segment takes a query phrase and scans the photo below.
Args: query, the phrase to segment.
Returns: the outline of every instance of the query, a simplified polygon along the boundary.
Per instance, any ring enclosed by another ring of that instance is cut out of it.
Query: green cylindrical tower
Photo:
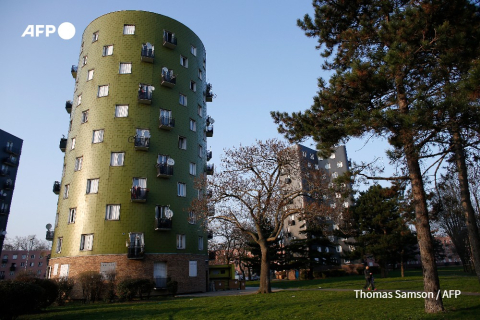
[[[61,148],[65,153],[62,181],[54,186],[59,197],[50,264],[50,277],[75,276],[84,271],[115,272],[118,279],[125,276],[155,279],[158,289],[165,288],[167,277],[178,282],[180,292],[206,291],[207,237],[200,221],[188,209],[193,198],[203,194],[194,188],[194,179],[210,172],[207,163],[206,139],[213,134],[212,119],[206,115],[206,102],[211,100],[210,86],[206,82],[206,55],[204,46],[196,34],[184,25],[163,15],[139,11],[120,11],[104,15],[91,22],[83,34],[78,66],[71,67],[75,81],[74,101],[66,103],[70,118],[68,138],[61,140]]]

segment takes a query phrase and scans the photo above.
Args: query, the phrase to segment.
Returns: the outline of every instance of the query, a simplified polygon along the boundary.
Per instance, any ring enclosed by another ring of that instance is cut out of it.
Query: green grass
[[[158,300],[108,304],[101,303],[89,304],[71,304],[64,307],[53,307],[40,314],[23,316],[18,319],[67,319],[71,320],[82,319],[186,319],[190,320],[203,319],[315,319],[319,318],[334,319],[477,319],[480,312],[480,296],[462,295],[456,299],[444,299],[445,313],[432,315],[423,313],[424,299],[381,298],[369,299],[356,299],[354,291],[327,291],[318,289],[319,285],[323,288],[357,289],[363,285],[364,280],[359,276],[307,281],[273,281],[273,287],[291,289],[266,295],[221,296],[215,297],[181,297]],[[475,276],[466,276],[452,269],[440,271],[442,289],[449,287],[464,291],[479,292],[480,286]],[[378,279],[377,283],[380,289],[422,289],[421,276],[419,272],[410,272],[405,279],[394,276],[384,279]],[[309,289],[307,290],[295,290],[294,288]]]

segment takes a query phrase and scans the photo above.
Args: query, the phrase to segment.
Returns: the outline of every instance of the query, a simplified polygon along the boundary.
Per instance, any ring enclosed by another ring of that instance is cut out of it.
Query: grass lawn
[[[292,289],[265,295],[222,296],[216,297],[179,297],[162,300],[140,301],[110,304],[98,303],[85,305],[79,304],[71,304],[64,307],[51,307],[45,313],[23,316],[18,319],[187,319],[191,320],[198,319],[316,319],[320,318],[333,319],[478,319],[480,312],[480,296],[462,295],[456,299],[444,299],[445,313],[432,315],[425,314],[423,310],[424,299],[379,298],[371,299],[360,299],[355,297],[355,292],[336,291],[324,291],[317,287],[327,288],[357,289],[363,285],[363,277],[343,277],[322,280],[304,281],[274,281],[272,286]],[[464,291],[479,292],[480,285],[474,276],[465,276],[459,271],[452,270],[440,272],[442,289],[458,289]],[[386,279],[378,279],[377,283],[380,289],[421,289],[421,275],[412,271],[405,280],[394,276]]]

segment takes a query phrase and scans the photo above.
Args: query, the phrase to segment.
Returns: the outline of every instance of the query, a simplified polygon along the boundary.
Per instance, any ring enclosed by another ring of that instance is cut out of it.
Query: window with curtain
[[[75,164],[74,171],[80,171],[82,169],[83,157],[77,157],[75,160]]]
[[[122,74],[130,74],[132,69],[132,64],[130,63],[120,63],[119,73]]]
[[[81,236],[80,247],[80,251],[91,251],[93,248],[93,234],[82,234]]]
[[[196,215],[194,211],[190,211],[189,214],[189,218],[188,222],[191,224],[196,224]]]
[[[180,65],[186,68],[188,68],[188,58],[184,57],[185,56],[180,55]]]
[[[204,245],[203,236],[199,236],[198,239],[198,250],[204,250]]]
[[[98,31],[94,33],[93,32],[92,38],[92,42],[94,42],[98,41],[99,36],[99,32]]]
[[[103,47],[103,51],[102,55],[105,56],[109,56],[113,54],[113,45],[107,45]]]
[[[203,117],[203,107],[200,105],[198,105],[198,107],[197,112],[200,117]]]
[[[111,205],[107,205],[106,208],[106,213],[105,220],[119,220],[120,214],[120,205],[118,204],[113,204]]]
[[[71,150],[75,149],[76,138],[72,138],[71,141]]]
[[[202,70],[199,69],[198,72],[198,76],[200,80],[203,80],[203,74]]]
[[[147,179],[145,178],[133,178],[133,181],[132,186],[135,187],[139,187],[144,189],[147,188]]]
[[[128,117],[128,105],[116,105],[115,110],[115,117],[119,118],[120,117]]]
[[[59,237],[57,238],[56,249],[56,253],[61,253],[62,245],[63,241],[63,237]],[[57,266],[58,269],[58,265],[56,264],[54,265]],[[55,271],[54,274],[56,273]]]
[[[68,184],[64,186],[64,194],[63,198],[66,199],[68,198],[69,192],[69,184]]]
[[[92,80],[93,78],[94,73],[94,69],[90,70],[89,70],[87,74],[87,81]]]
[[[123,166],[124,160],[124,152],[112,152],[111,155],[111,161],[110,165],[113,166]]]
[[[189,261],[189,277],[197,277],[197,261]]]
[[[135,34],[135,25],[124,25],[124,27],[123,34],[127,35],[131,35]]]
[[[180,181],[177,185],[177,195],[181,197],[186,197],[186,184],[184,183],[180,183]]]
[[[196,163],[190,163],[189,166],[189,171],[190,175],[194,175],[195,177],[196,173]]]
[[[87,184],[86,193],[89,194],[94,194],[98,193],[99,180],[98,178],[96,179],[87,179]]]
[[[195,92],[196,92],[196,83],[194,81],[190,81],[190,90],[191,90]]]
[[[185,243],[186,241],[186,235],[182,234],[177,234],[177,249],[185,249],[186,245]]]
[[[104,130],[102,129],[100,130],[94,130],[93,132],[92,143],[99,143],[103,142],[104,132]]]
[[[81,104],[82,97],[81,93],[79,96],[78,94],[77,101],[77,106]]]
[[[82,112],[81,121],[82,124],[88,122],[88,116],[89,110],[86,110]]]
[[[180,136],[178,141],[178,145],[179,149],[186,150],[187,148],[187,141],[186,137],[182,137]]]
[[[75,223],[76,213],[76,208],[70,208],[69,211],[68,224],[72,224]]]
[[[191,51],[192,55],[196,56],[197,54],[197,48],[195,46],[191,45]]]
[[[191,131],[197,132],[196,131],[196,121],[192,119],[190,119],[189,126]]]
[[[103,85],[98,87],[98,97],[101,97],[108,96],[109,90],[109,86],[107,85]]]
[[[187,106],[187,96],[182,94],[179,94],[179,103],[184,106]]]

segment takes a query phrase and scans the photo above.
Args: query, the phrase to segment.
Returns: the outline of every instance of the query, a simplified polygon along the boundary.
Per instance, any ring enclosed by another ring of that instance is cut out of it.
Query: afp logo
[[[54,25],[28,25],[21,37],[27,37],[25,36],[35,37],[39,37],[43,36],[48,37],[53,34],[57,31],[60,38],[67,40],[72,39],[75,34],[75,29],[74,25],[68,22],[64,22],[58,26],[58,30]]]

